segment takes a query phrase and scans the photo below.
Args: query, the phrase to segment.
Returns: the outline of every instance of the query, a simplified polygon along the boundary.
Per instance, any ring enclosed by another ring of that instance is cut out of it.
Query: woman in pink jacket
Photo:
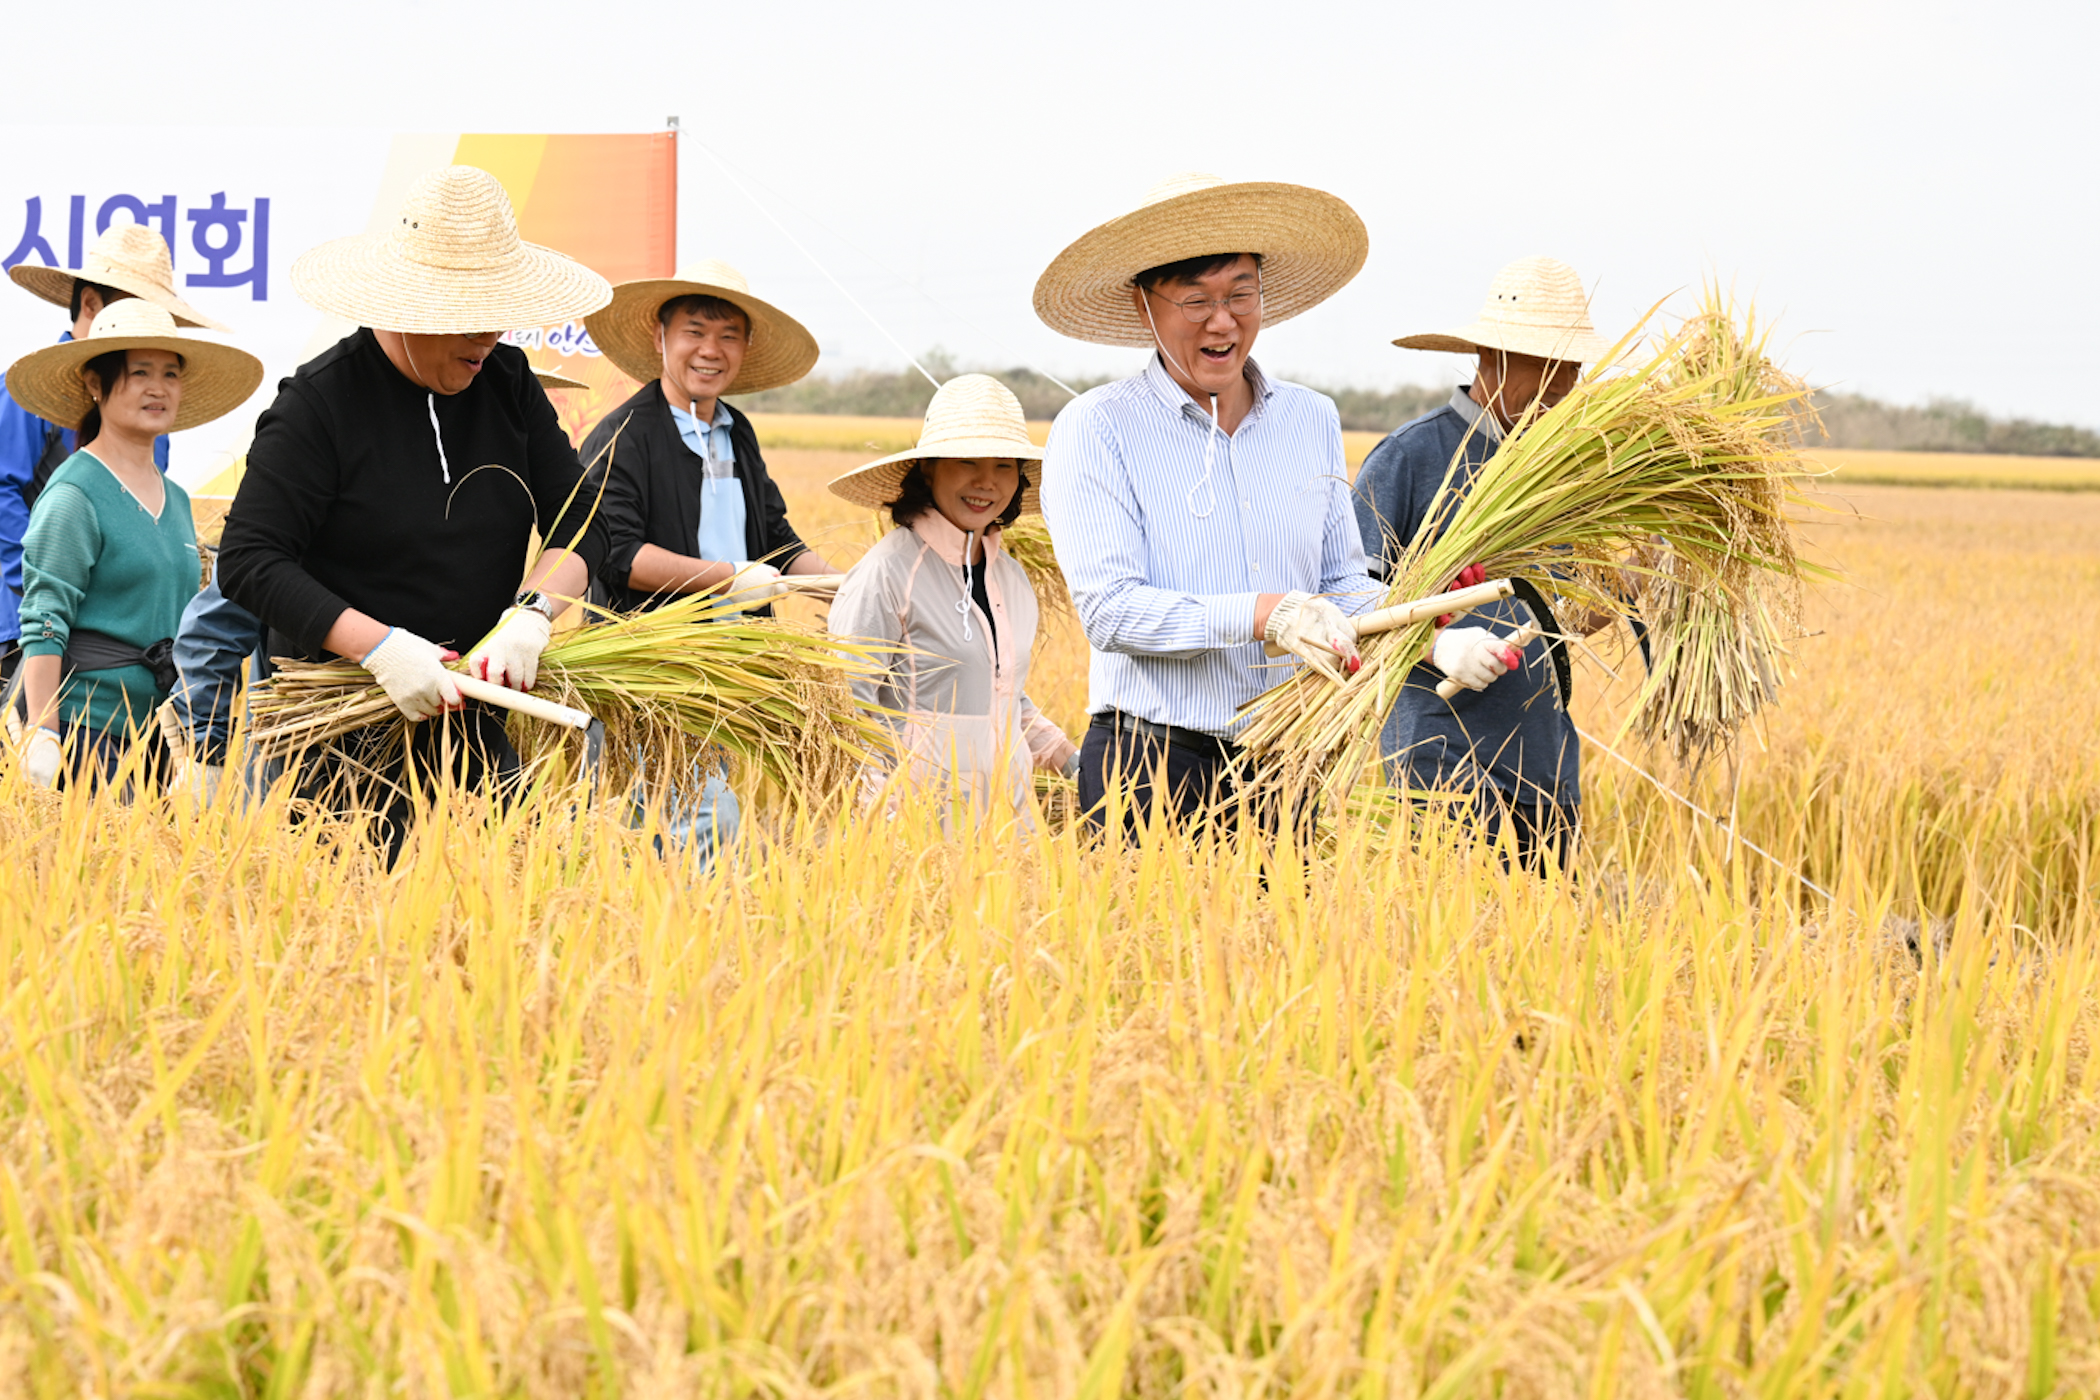
[[[832,634],[880,641],[900,648],[886,674],[853,685],[860,703],[896,715],[898,762],[864,774],[864,800],[894,800],[900,786],[944,785],[975,806],[1003,801],[1021,809],[1031,786],[1031,767],[1065,772],[1076,763],[1077,751],[1061,730],[1035,708],[1024,691],[1038,623],[1038,604],[1024,570],[1000,549],[1000,530],[1024,512],[1037,511],[1042,453],[1028,438],[1022,407],[1011,391],[990,376],[971,374],[954,378],[934,395],[916,448],[866,465],[832,482],[831,491],[856,504],[889,511],[895,527],[848,573],[829,615]]]

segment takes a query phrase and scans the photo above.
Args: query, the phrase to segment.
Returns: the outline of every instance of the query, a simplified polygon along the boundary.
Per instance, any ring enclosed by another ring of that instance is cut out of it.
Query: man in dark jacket
[[[1380,743],[1390,781],[1396,788],[1466,796],[1474,822],[1490,841],[1506,827],[1519,860],[1528,867],[1567,862],[1580,815],[1579,740],[1567,708],[1567,656],[1558,639],[1566,632],[1583,635],[1613,622],[1610,616],[1554,616],[1545,597],[1534,589],[1480,610],[1440,632],[1430,657],[1417,664],[1389,717]],[[1501,270],[1478,317],[1457,331],[1409,336],[1393,342],[1401,347],[1476,354],[1474,381],[1456,390],[1449,403],[1396,429],[1371,451],[1355,482],[1357,521],[1375,574],[1387,574],[1422,530],[1442,533],[1481,468],[1532,403],[1549,409],[1573,388],[1584,361],[1596,361],[1609,349],[1591,327],[1584,290],[1572,268],[1549,258],[1526,258]],[[1536,622],[1544,634],[1518,651],[1505,640],[1526,622]],[[1446,676],[1463,687],[1447,702],[1435,689]]]
[[[612,302],[586,319],[594,342],[603,355],[644,387],[599,423],[584,443],[583,460],[608,471],[601,516],[609,542],[601,577],[606,599],[620,612],[655,607],[687,593],[714,592],[733,598],[751,613],[770,615],[770,600],[789,590],[782,574],[831,574],[834,568],[804,543],[788,521],[783,496],[769,476],[749,419],[722,399],[791,383],[807,374],[819,355],[813,338],[797,321],[752,294],[740,271],[720,261],[703,261],[671,279],[650,279],[617,285]],[[669,776],[659,802],[666,836],[704,868],[740,825],[740,807],[724,770]]]
[[[613,301],[586,321],[599,351],[644,387],[600,422],[583,445],[585,462],[609,461],[610,472],[601,512],[609,543],[602,579],[611,606],[620,611],[648,608],[695,591],[733,594],[764,614],[770,599],[786,591],[780,574],[832,574],[832,566],[802,541],[788,520],[784,500],[768,473],[749,419],[722,399],[791,383],[807,374],[818,354],[814,340],[797,321],[751,294],[743,276],[727,264],[709,261],[684,270],[678,278],[645,280],[616,285]]]

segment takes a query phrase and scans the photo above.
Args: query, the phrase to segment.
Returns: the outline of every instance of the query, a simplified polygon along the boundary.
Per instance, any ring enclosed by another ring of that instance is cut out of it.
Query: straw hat
[[[1263,325],[1274,325],[1313,307],[1346,285],[1362,267],[1369,247],[1365,224],[1343,200],[1325,192],[1295,185],[1259,182],[1227,183],[1217,176],[1191,173],[1156,184],[1137,209],[1096,227],[1061,252],[1037,282],[1033,301],[1039,317],[1053,329],[1077,339],[1105,345],[1150,348],[1154,341],[1145,319],[1134,309],[1130,295],[1136,273],[1191,257],[1239,252],[1262,254]]]
[[[89,361],[110,351],[153,348],[171,351],[185,357],[181,398],[170,431],[198,426],[232,411],[248,399],[263,379],[263,365],[256,357],[232,346],[180,331],[170,311],[143,299],[128,299],[111,304],[96,316],[86,338],[45,347],[17,360],[5,375],[6,389],[30,413],[65,427],[78,428],[93,403],[81,371]]]
[[[70,307],[74,282],[86,281],[122,291],[164,307],[180,325],[205,327],[222,331],[228,328],[185,303],[175,292],[171,257],[167,244],[154,229],[134,222],[113,225],[91,245],[79,269],[61,269],[20,263],[8,271],[13,281],[38,297],[61,307]]]
[[[917,445],[913,449],[871,462],[830,482],[829,490],[852,503],[872,509],[886,507],[898,497],[905,475],[919,461],[942,458],[1012,458],[1040,462],[1045,454],[1029,439],[1025,416],[1018,398],[996,378],[981,374],[963,374],[942,385],[929,403]],[[1041,472],[1037,471],[1022,495],[1022,513],[1040,511]]]
[[[564,390],[583,389],[589,387],[585,382],[547,371],[534,369],[532,373],[537,382],[546,390]]]
[[[721,394],[728,395],[751,393],[790,384],[804,377],[818,361],[819,349],[811,333],[795,319],[751,293],[746,276],[726,262],[710,259],[689,265],[672,278],[646,279],[622,283],[614,288],[612,302],[586,319],[595,347],[629,377],[644,384],[662,377],[662,359],[655,340],[659,309],[666,302],[686,295],[706,295],[726,300],[745,312],[751,323],[746,355],[736,378]]]
[[[1402,348],[1470,353],[1491,349],[1565,362],[1592,364],[1604,359],[1612,347],[1595,332],[1589,315],[1588,301],[1577,273],[1566,264],[1550,257],[1536,256],[1513,261],[1496,274],[1483,307],[1472,323],[1449,332],[1409,335],[1392,342]]]
[[[418,334],[470,334],[547,325],[577,319],[605,304],[611,292],[607,280],[564,254],[520,240],[511,200],[497,177],[472,166],[448,166],[421,176],[411,188],[394,225],[379,233],[337,239],[307,252],[292,265],[291,281],[301,297],[316,308],[370,328]]]

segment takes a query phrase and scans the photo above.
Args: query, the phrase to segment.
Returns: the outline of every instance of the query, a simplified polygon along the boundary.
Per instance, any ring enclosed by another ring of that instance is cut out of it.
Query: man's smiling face
[[[1133,289],[1141,317],[1147,316],[1165,356],[1167,369],[1181,386],[1196,396],[1223,395],[1244,376],[1245,366],[1261,324],[1260,273],[1254,257],[1242,254],[1233,261],[1195,278],[1172,277],[1161,280],[1150,289]],[[1201,311],[1201,321],[1189,320],[1185,308]]]
[[[749,344],[749,324],[742,313],[718,316],[679,308],[658,324],[657,337],[662,360],[662,381],[667,399],[682,407],[692,402],[711,418],[716,399],[737,378]]]

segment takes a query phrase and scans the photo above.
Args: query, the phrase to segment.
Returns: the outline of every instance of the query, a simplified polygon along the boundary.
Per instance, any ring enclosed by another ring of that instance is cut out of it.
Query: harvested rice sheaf
[[[600,784],[619,791],[636,777],[683,775],[697,762],[728,757],[788,790],[826,792],[887,746],[889,731],[877,717],[853,703],[848,682],[879,664],[877,648],[845,643],[807,624],[749,618],[715,595],[693,595],[649,611],[626,617],[592,609],[593,623],[558,635],[542,656],[535,694],[586,710],[602,721],[606,731]],[[406,723],[364,669],[348,662],[279,662],[276,676],[257,690],[248,737],[268,757],[283,757],[371,726]],[[527,761],[560,756],[580,772],[583,734],[514,715],[509,729]]]
[[[1393,572],[1389,602],[1401,602],[1439,592],[1466,564],[1482,563],[1489,577],[1526,577],[1566,602],[1562,614],[1639,612],[1649,627],[1655,664],[1632,727],[1691,761],[1725,745],[1778,684],[1778,662],[1803,570],[1794,548],[1792,516],[1806,472],[1798,451],[1807,387],[1772,364],[1754,320],[1709,291],[1700,309],[1642,363],[1614,370],[1617,353],[1550,411],[1527,413],[1455,503],[1449,475],[1427,517],[1450,520],[1449,529],[1420,532]],[[1363,669],[1343,686],[1303,673],[1254,702],[1242,743],[1263,757],[1273,779],[1292,784],[1345,784],[1375,756],[1378,733],[1412,667],[1427,651],[1435,629],[1427,622],[1363,641]]]

